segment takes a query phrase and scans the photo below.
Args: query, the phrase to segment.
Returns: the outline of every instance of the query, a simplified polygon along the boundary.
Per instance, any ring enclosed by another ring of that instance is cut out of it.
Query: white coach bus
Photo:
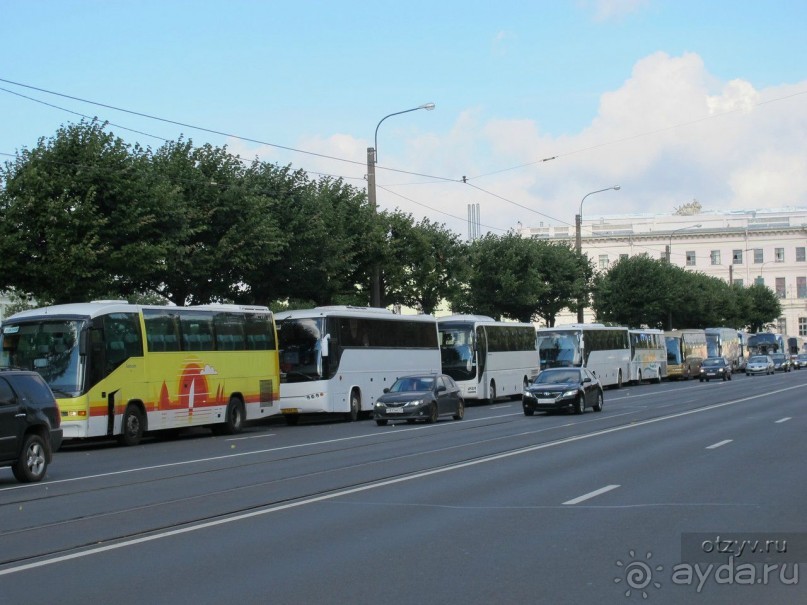
[[[443,373],[451,376],[460,387],[464,399],[493,401],[499,397],[520,397],[525,387],[538,373],[540,365],[534,327],[531,323],[499,322],[490,317],[477,315],[454,315],[438,319]]]
[[[399,376],[422,373],[440,373],[440,350],[438,346],[436,318],[429,315],[399,315],[385,309],[342,306],[330,306],[304,310],[284,311],[276,314],[280,361],[280,410],[288,424],[296,424],[301,414],[325,413],[339,414],[351,422],[370,415],[375,401]]]

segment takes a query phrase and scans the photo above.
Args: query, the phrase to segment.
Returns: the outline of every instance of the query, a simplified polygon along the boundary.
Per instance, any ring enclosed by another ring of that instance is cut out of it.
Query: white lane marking
[[[721,441],[706,447],[705,449],[715,449],[723,446],[727,444],[732,442],[733,440],[729,439]]]
[[[595,497],[607,492],[611,491],[621,486],[620,485],[612,484],[585,494],[573,499],[567,501],[562,504],[567,505],[573,505]]]
[[[774,422],[776,423],[783,423],[792,419],[792,417],[785,417],[776,421]]]
[[[470,467],[485,463],[509,458],[565,444],[657,423],[717,409],[795,389],[803,389],[802,384],[780,390],[695,409],[584,434],[526,447],[469,461],[450,465],[401,477],[380,481],[365,485],[305,499],[295,502],[272,506],[225,518],[129,540],[118,543],[42,560],[0,570],[0,576],[7,575],[139,544],[273,513],[371,490]]]
[[[491,406],[489,409],[493,410],[498,409],[503,409],[512,407],[512,404],[505,404],[503,405],[499,404],[501,405]]]
[[[235,438],[228,438],[224,441],[240,441],[270,437],[277,436],[273,433],[267,433],[269,434],[264,434],[252,436],[239,437]]]

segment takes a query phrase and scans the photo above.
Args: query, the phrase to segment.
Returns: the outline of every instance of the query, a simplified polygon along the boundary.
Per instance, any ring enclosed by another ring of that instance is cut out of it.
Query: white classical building
[[[790,208],[778,210],[736,211],[727,212],[705,211],[684,215],[646,215],[599,217],[584,217],[582,223],[582,251],[592,259],[599,270],[605,270],[621,257],[644,254],[657,259],[669,258],[671,262],[685,268],[741,285],[760,283],[770,287],[780,299],[783,312],[776,329],[784,335],[807,337],[807,208]],[[575,243],[575,226],[540,226],[520,229],[521,236]],[[577,321],[576,311],[570,310],[557,318],[557,324]],[[585,309],[585,321],[595,321],[592,309]]]

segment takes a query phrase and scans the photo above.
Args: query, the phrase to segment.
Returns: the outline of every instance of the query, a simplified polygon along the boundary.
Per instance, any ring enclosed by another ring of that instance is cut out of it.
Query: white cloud
[[[649,4],[649,0],[583,0],[582,5],[593,12],[595,20],[602,21],[617,19],[636,12]]]
[[[545,134],[535,120],[490,117],[486,108],[473,107],[460,110],[448,132],[428,132],[428,124],[400,125],[379,158],[379,166],[394,167],[414,173],[442,176],[460,181],[466,175],[470,183],[433,181],[424,177],[378,171],[378,183],[391,190],[378,189],[379,206],[390,209],[397,207],[420,218],[441,222],[464,236],[467,232],[467,204],[480,203],[483,231],[513,229],[519,221],[527,225],[572,223],[584,194],[618,184],[622,190],[604,192],[586,199],[584,213],[585,218],[628,213],[667,213],[696,198],[707,211],[807,205],[807,107],[804,103],[807,81],[762,90],[743,80],[721,81],[710,73],[699,55],[690,52],[676,57],[659,52],[638,60],[620,87],[602,94],[597,114],[582,131],[556,136]],[[295,155],[286,160],[307,170],[357,177],[349,183],[363,189],[367,148],[372,142],[341,134],[298,141],[296,147],[332,156],[356,159],[356,166],[316,157]],[[266,159],[275,162],[279,152],[270,148]]]

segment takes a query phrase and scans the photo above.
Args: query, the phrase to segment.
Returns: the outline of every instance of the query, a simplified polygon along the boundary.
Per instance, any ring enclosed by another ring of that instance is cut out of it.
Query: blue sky
[[[586,198],[585,218],[626,213],[666,213],[696,198],[706,210],[807,206],[807,39],[807,2],[774,0],[766,2],[642,0],[468,1],[283,2],[263,1],[44,1],[0,0],[0,41],[5,59],[0,70],[0,154],[9,154],[54,135],[60,125],[81,119],[67,110],[109,120],[111,130],[128,141],[152,147],[183,136],[198,144],[227,145],[231,152],[344,178],[356,187],[364,187],[366,152],[378,122],[386,115],[434,101],[437,109],[392,116],[378,128],[378,204],[442,223],[466,236],[467,203],[480,203],[482,230],[501,233],[519,224],[573,224],[580,200],[588,192],[619,184],[622,188]],[[228,137],[33,90],[20,84],[240,137]],[[286,151],[281,146],[321,155]]]

